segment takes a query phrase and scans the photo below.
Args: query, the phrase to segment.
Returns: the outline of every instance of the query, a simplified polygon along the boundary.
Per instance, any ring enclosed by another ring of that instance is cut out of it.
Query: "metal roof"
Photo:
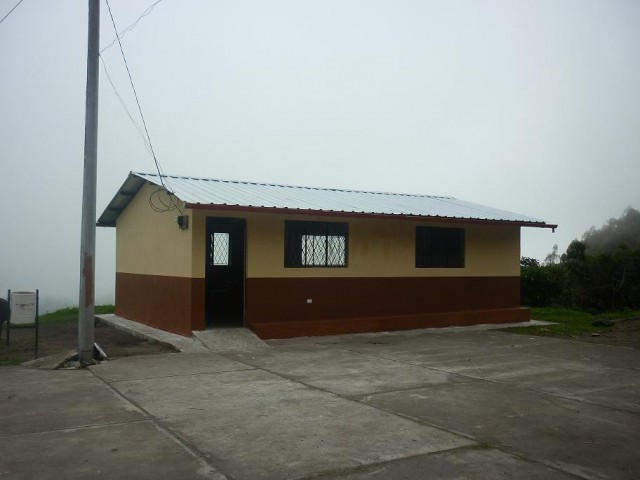
[[[451,197],[409,194],[373,192],[283,185],[263,183],[163,175],[164,186],[189,208],[225,208],[241,210],[256,210],[285,211],[291,213],[329,213],[351,215],[431,218],[464,221],[510,223],[528,226],[556,228],[555,226],[536,218],[464,201]],[[146,181],[161,187],[160,177],[156,174],[131,172],[118,192],[97,221],[99,226],[115,226],[115,220]]]

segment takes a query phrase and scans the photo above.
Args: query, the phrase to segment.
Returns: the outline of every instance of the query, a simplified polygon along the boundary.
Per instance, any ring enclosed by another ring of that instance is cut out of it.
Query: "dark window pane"
[[[464,268],[464,229],[458,228],[428,227],[416,226],[416,267],[435,268]]]

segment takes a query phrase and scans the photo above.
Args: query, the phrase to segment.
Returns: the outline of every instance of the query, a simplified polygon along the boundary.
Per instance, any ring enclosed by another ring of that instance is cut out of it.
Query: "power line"
[[[138,133],[141,137],[146,148],[151,156],[151,150],[148,143],[147,139],[145,137],[144,133],[133,117],[126,104],[124,100],[117,90],[107,68],[106,63],[101,54],[99,57],[102,63],[104,71],[106,75],[108,81],[114,93],[115,94],[124,110],[136,129]]]
[[[169,194],[170,200],[180,212],[182,214],[181,210],[173,200],[169,191],[166,186],[163,179],[163,175],[153,147],[147,125],[142,110],[132,77],[115,22],[109,2],[109,0],[105,0],[109,13],[119,47],[130,82],[141,118],[144,129],[159,177],[162,186]]]
[[[111,20],[116,35],[116,39],[119,46],[124,63],[130,82],[141,118],[146,135],[158,173],[161,177],[160,169],[150,137],[147,125],[141,107],[137,93],[128,64],[117,29],[110,5],[108,0],[106,2]],[[162,178],[160,178],[162,184],[164,188],[164,185]]]
[[[25,0],[19,0],[17,4],[0,20],[0,25],[18,6]]]
[[[111,43],[110,43],[99,52],[102,53],[114,45],[118,40],[118,35],[121,40],[126,33],[130,31],[137,26],[138,23],[145,17],[151,13],[157,4],[164,0],[158,0],[151,5],[140,15],[136,21],[124,29],[118,34],[116,34],[116,38],[113,39]]]

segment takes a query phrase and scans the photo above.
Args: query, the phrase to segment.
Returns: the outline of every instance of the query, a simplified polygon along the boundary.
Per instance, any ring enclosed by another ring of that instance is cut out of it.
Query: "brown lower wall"
[[[135,274],[116,272],[116,315],[167,331],[187,336],[192,336],[192,330],[204,330],[204,279]]]
[[[246,280],[245,305],[246,325],[262,338],[279,338],[464,325],[529,321],[530,311],[520,307],[520,277],[334,278],[251,278]],[[205,328],[205,279],[199,279],[124,273],[118,272],[116,276],[116,314],[157,328],[187,336]]]
[[[283,338],[307,335],[318,335],[450,326],[483,323],[503,323],[529,320],[529,310],[520,308],[520,277],[434,277],[426,278],[405,277],[401,278],[272,278],[248,279],[246,286],[246,325],[262,338]]]

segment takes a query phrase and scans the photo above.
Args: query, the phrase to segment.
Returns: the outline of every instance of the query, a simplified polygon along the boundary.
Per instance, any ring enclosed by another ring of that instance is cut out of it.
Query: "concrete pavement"
[[[114,314],[101,314],[96,316],[97,321],[126,332],[139,338],[167,344],[172,346],[181,352],[192,353],[203,353],[209,350],[194,338],[185,337],[174,333],[164,331],[136,322],[121,317]]]
[[[345,479],[434,478],[604,479],[640,477],[640,350],[478,330],[404,332],[267,341],[268,347],[199,353],[182,353],[122,358],[91,367],[90,371],[42,371],[17,367],[0,367],[0,478],[221,478],[246,479],[315,478]]]

